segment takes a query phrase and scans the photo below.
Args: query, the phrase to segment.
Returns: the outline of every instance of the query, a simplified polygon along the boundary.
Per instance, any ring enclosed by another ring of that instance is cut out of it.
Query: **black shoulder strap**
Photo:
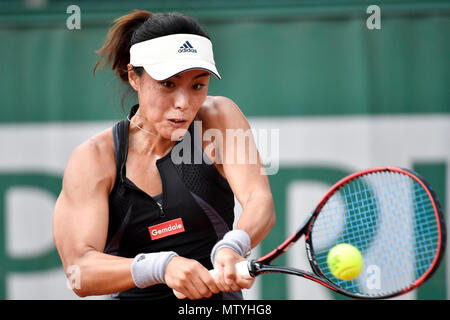
[[[123,180],[125,173],[125,167],[128,150],[128,136],[129,124],[128,120],[122,120],[116,124],[113,128],[113,136],[115,155],[116,162],[117,174]]]
[[[122,120],[117,123],[113,128],[114,151],[116,158],[116,162],[117,174],[119,178],[123,181],[125,165],[127,157],[128,151],[128,120]]]
[[[128,143],[129,123],[128,119],[124,119],[116,124],[113,128],[113,138],[114,144],[117,174],[120,178],[122,182],[126,174],[125,170],[126,166],[126,161],[128,153]],[[131,118],[136,112],[140,105],[136,104],[131,108],[130,113],[128,117]]]

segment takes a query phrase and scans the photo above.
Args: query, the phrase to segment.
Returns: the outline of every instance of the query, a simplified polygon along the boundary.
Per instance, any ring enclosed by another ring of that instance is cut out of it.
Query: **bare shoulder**
[[[89,188],[95,188],[101,186],[111,191],[115,178],[116,166],[115,162],[114,145],[112,135],[112,128],[110,128],[94,136],[77,146],[73,151],[68,162],[64,173],[63,188],[76,188],[80,185],[85,185]]]
[[[199,111],[197,115],[199,120],[203,121],[205,126],[210,127],[235,127],[236,125],[243,124],[247,122],[245,117],[243,113],[239,107],[232,99],[222,96],[208,96]]]

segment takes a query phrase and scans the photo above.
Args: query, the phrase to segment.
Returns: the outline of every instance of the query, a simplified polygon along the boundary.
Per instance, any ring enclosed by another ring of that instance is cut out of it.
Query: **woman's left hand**
[[[231,249],[227,248],[221,248],[217,253],[215,259],[214,267],[217,272],[215,279],[217,287],[223,292],[228,292],[237,291],[243,289],[249,289],[253,284],[255,278],[248,279],[244,278],[238,274],[237,274],[235,266],[237,263],[246,259],[241,256]]]

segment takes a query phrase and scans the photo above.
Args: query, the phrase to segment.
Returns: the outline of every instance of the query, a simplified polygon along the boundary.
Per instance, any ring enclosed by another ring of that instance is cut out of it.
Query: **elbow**
[[[68,287],[79,297],[83,298],[88,296],[92,294],[87,290],[87,288],[86,283],[82,283],[82,276],[83,272],[81,267],[78,265],[73,264],[75,265],[70,265],[64,270],[66,275]]]
[[[68,283],[69,286],[72,290],[78,297],[83,298],[90,296],[93,296],[99,294],[94,290],[93,289],[93,285],[89,283],[90,282],[85,279],[83,281],[81,277],[74,276],[73,274],[71,275],[67,275]],[[83,274],[83,271],[80,271],[80,275]]]
[[[80,282],[79,286],[74,286],[73,285],[72,290],[78,297],[83,298],[91,296],[96,296],[102,294],[98,289],[93,282],[90,282],[85,280]]]
[[[80,257],[72,261],[64,270],[67,278],[67,282],[68,286],[77,296],[82,298],[96,294],[92,289],[95,287],[92,282],[92,277],[90,274],[89,270],[92,269],[89,265],[88,261],[86,261],[86,253]]]
[[[85,298],[87,297],[96,295],[96,293],[95,292],[91,292],[87,290],[84,290],[80,288],[78,289],[73,289],[73,291],[77,296],[81,298]]]
[[[81,298],[85,298],[91,296],[93,296],[98,295],[94,292],[92,292],[88,290],[84,290],[81,288],[73,288],[72,290],[77,296]]]
[[[83,291],[84,290],[74,289],[76,288],[72,289],[75,294],[79,297],[81,298],[85,298],[86,297],[90,295],[88,293]]]

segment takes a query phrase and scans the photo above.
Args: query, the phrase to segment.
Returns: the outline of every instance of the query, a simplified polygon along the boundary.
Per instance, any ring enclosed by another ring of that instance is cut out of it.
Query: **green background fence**
[[[11,209],[10,191],[17,187],[43,189],[55,200],[60,189],[63,168],[69,154],[56,146],[64,144],[64,136],[58,138],[59,133],[81,124],[103,128],[124,117],[121,100],[126,88],[117,81],[111,71],[107,70],[91,75],[98,55],[94,52],[101,46],[112,20],[136,8],[157,12],[177,11],[196,17],[212,36],[217,66],[224,80],[211,80],[210,95],[226,95],[236,102],[252,123],[271,123],[280,130],[280,137],[284,137],[282,124],[289,120],[291,128],[309,123],[326,124],[331,122],[339,128],[359,123],[368,130],[369,147],[346,157],[344,149],[330,150],[324,157],[317,149],[317,158],[303,158],[290,155],[301,139],[310,139],[319,150],[324,141],[337,138],[314,129],[301,131],[303,136],[288,136],[292,149],[280,148],[280,167],[277,174],[269,176],[276,206],[277,224],[259,248],[260,253],[268,252],[288,234],[289,188],[295,181],[312,182],[329,185],[358,167],[358,156],[363,155],[368,164],[401,164],[416,170],[434,185],[448,216],[450,148],[450,1],[373,1],[334,0],[310,1],[259,1],[4,1],[0,3],[0,61],[2,73],[0,83],[0,233],[0,299],[22,297],[20,279],[33,274],[35,279],[62,266],[52,244],[39,251],[26,250],[26,239],[16,240],[25,243],[15,255],[13,240],[24,232],[10,230],[15,222],[20,226],[30,223],[25,212],[17,222],[10,216],[19,209]],[[419,299],[449,299],[450,291],[447,257],[437,274],[413,296]],[[259,279],[256,297],[264,299],[283,299],[296,298],[290,292],[287,276],[268,275]],[[81,11],[81,30],[69,30],[65,24],[69,16],[65,9],[72,4],[78,5]],[[369,30],[365,24],[369,16],[365,9],[374,3],[381,8],[381,29]],[[379,154],[380,146],[370,147],[371,138],[378,144],[384,145],[385,123],[395,132],[385,158]],[[417,124],[415,139],[401,140],[402,128],[411,128],[407,123]],[[360,133],[354,132],[337,141],[344,144]],[[130,95],[123,107],[128,110],[135,98]],[[34,133],[39,138],[37,146],[28,140]],[[74,129],[72,144],[82,142]],[[336,164],[336,151],[344,160]],[[38,213],[51,218],[52,211]],[[420,123],[426,123],[426,129],[421,128]],[[53,159],[60,161],[52,167]],[[279,263],[287,262],[284,256]],[[52,139],[59,139],[55,145]]]

